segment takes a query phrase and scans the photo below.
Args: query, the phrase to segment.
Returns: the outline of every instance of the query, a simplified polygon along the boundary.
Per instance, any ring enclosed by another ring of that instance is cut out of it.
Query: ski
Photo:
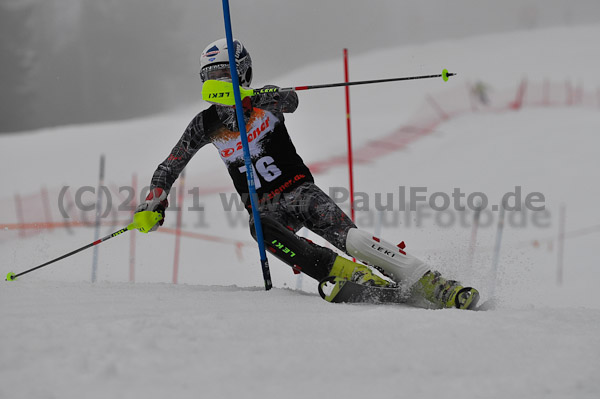
[[[353,282],[348,280],[335,277],[329,277],[320,282],[318,288],[320,296],[325,300],[332,303],[356,303],[379,304],[409,304],[412,306],[435,309],[440,308],[421,298],[416,298],[404,288],[400,287],[384,287],[364,285]],[[474,311],[486,311],[496,309],[496,300],[492,298],[487,300],[479,305],[468,310]],[[324,289],[329,289],[327,294]]]
[[[335,277],[330,277],[321,281],[318,286],[319,292],[322,298],[329,302],[336,303],[369,303],[373,304],[394,303],[407,303],[410,297],[405,290],[398,287],[383,287],[363,285],[348,280]],[[328,283],[334,285],[329,293],[325,293],[324,289],[327,288]]]

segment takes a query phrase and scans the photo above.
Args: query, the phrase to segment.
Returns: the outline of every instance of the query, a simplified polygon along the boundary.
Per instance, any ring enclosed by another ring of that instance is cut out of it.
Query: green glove
[[[160,212],[146,211],[135,212],[134,216],[133,221],[128,227],[129,230],[136,229],[143,233],[148,233],[155,230],[158,226],[163,217]]]

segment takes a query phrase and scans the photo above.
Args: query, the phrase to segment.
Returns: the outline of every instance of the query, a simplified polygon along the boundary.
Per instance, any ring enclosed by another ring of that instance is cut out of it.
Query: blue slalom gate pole
[[[267,256],[266,255],[262,227],[258,210],[258,197],[256,191],[254,180],[254,168],[252,164],[248,142],[247,134],[240,91],[235,58],[230,13],[229,0],[222,0],[223,5],[224,19],[229,58],[229,62],[234,94],[238,124],[243,150],[246,168],[247,179],[250,198],[258,245],[260,254],[261,264],[265,285],[265,289],[268,290],[272,288],[272,284]]]

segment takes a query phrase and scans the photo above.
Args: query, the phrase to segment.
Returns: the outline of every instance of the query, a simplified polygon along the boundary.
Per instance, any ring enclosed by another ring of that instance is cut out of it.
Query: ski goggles
[[[223,63],[219,64],[215,64],[204,67],[200,72],[200,76],[202,81],[213,80],[224,80],[231,81],[231,74],[230,69],[228,63]]]

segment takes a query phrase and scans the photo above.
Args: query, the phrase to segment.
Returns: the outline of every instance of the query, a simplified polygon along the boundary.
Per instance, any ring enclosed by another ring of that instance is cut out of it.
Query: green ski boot
[[[433,272],[429,271],[417,282],[413,288],[415,293],[435,305],[441,308],[474,309],[479,299],[479,292],[475,289],[471,287],[464,287],[456,281],[444,279],[438,271]]]
[[[390,282],[374,274],[369,267],[354,262],[338,255],[329,274],[330,277],[339,277],[354,282],[358,284],[376,286],[385,287],[391,284]]]

